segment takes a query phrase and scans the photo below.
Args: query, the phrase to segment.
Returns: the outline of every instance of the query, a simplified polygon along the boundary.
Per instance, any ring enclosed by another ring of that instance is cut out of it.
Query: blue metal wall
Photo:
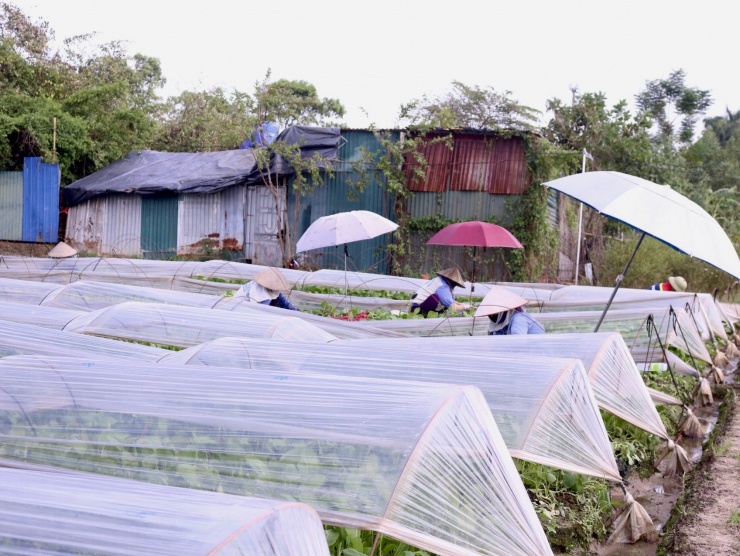
[[[58,238],[59,214],[59,195],[60,175],[59,164],[43,163],[40,157],[26,157],[24,161],[23,178],[22,241],[56,243]]]
[[[294,220],[296,201],[293,189],[289,187],[288,196],[288,218],[294,239],[299,238],[313,221],[322,216],[353,210],[369,210],[394,221],[393,206],[393,196],[385,190],[385,178],[381,172],[373,172],[371,168],[366,168],[365,177],[354,170],[353,163],[361,162],[363,149],[373,154],[381,149],[380,144],[372,132],[361,130],[342,130],[342,137],[344,141],[339,150],[340,161],[336,164],[334,175],[326,179],[309,194],[300,198],[297,228],[297,234],[294,229]],[[385,248],[391,238],[387,235],[369,240],[348,244],[349,255],[348,269],[383,273],[387,272],[387,264]],[[339,247],[308,251],[305,255],[311,262],[325,268],[344,268],[343,245]],[[356,185],[362,177],[366,182],[364,189],[360,193]]]

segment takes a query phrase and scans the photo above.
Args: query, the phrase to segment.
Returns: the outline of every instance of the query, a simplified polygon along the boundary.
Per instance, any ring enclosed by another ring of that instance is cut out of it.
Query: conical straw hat
[[[291,290],[291,286],[285,278],[279,269],[271,267],[257,273],[254,277],[254,279],[258,284],[267,289],[285,293],[289,292]]]
[[[439,271],[436,274],[444,277],[450,280],[460,287],[464,287],[464,281],[459,269],[456,267],[452,267]]]
[[[71,257],[77,255],[77,251],[64,242],[59,242],[55,247],[51,249],[47,255],[47,257],[52,258],[66,258]]]
[[[685,292],[687,288],[687,281],[683,277],[679,276],[674,277],[672,276],[668,278],[669,282],[674,290],[680,292]]]
[[[514,309],[526,305],[528,300],[501,287],[495,286],[491,286],[489,293],[485,296],[475,312],[475,317],[491,315]]]

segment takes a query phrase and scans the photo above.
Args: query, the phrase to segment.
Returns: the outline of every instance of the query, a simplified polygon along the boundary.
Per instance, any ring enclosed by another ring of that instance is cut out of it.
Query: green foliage
[[[645,115],[632,116],[625,101],[621,101],[610,108],[606,106],[606,97],[604,93],[592,93],[578,94],[574,91],[573,102],[565,103],[558,98],[547,101],[547,109],[553,116],[542,133],[553,144],[570,153],[569,157],[561,156],[560,161],[564,164],[563,175],[573,174],[581,171],[581,156],[584,148],[593,156],[590,170],[613,170],[640,176],[656,154],[656,149],[649,135],[650,121]]]
[[[51,47],[53,35],[46,22],[34,22],[11,4],[1,3],[0,9],[0,85],[0,165],[5,169],[19,169],[24,156],[42,156],[48,160],[60,162],[63,181],[71,181],[94,171],[121,157],[128,151],[145,147],[152,138],[157,125],[152,116],[157,111],[156,92],[164,83],[158,60],[137,54],[131,57],[118,41],[98,46],[91,45],[91,35],[65,41],[65,50],[55,51]],[[57,119],[56,152],[53,140],[55,118]]]
[[[652,238],[646,237],[642,243],[622,283],[623,287],[643,289],[655,283],[667,281],[669,276],[682,276],[687,280],[689,291],[712,291],[716,287],[723,289],[733,280],[727,274],[698,260],[685,255]],[[632,233],[626,241],[613,240],[607,244],[601,272],[601,285],[610,285],[622,271],[633,250],[638,237]]]
[[[330,554],[334,556],[365,556],[370,554],[373,546],[375,545],[374,555],[379,556],[431,556],[428,552],[416,548],[387,536],[378,534],[374,532],[330,526],[325,526],[325,530]]]
[[[176,152],[194,152],[211,151],[237,148],[247,136],[249,130],[257,123],[256,119],[251,113],[253,101],[247,94],[237,91],[228,93],[221,88],[214,88],[207,91],[198,92],[186,91],[177,96],[168,98],[160,115],[162,122],[157,136],[152,145],[157,150]]]
[[[411,296],[408,293],[396,291],[378,290],[352,289],[346,292],[342,287],[307,285],[296,284],[293,289],[298,291],[302,291],[310,293],[344,295],[358,297],[374,297],[398,300],[409,300]]]
[[[607,432],[611,441],[614,454],[623,477],[630,468],[638,467],[647,472],[652,472],[652,466],[655,460],[655,452],[660,443],[660,439],[653,435],[609,413],[602,411],[602,415]]]
[[[729,141],[734,138],[740,138],[740,111],[733,112],[728,108],[726,108],[726,115],[709,118],[705,120],[705,126],[708,131],[715,135],[721,146],[726,146]]]
[[[605,525],[610,514],[609,486],[607,482],[525,461],[517,461],[517,466],[523,482],[529,493],[536,511],[547,535],[549,543],[554,547],[561,547],[567,550],[587,547],[594,539],[602,539],[606,533]]]
[[[687,86],[685,82],[685,71],[680,69],[672,72],[668,78],[648,81],[645,90],[636,95],[636,101],[639,108],[653,119],[657,128],[657,136],[661,139],[669,141],[677,140],[683,143],[688,143],[693,139],[694,127],[699,115],[705,112],[712,102],[710,91]],[[681,121],[676,130],[676,120]]]
[[[345,109],[338,99],[320,98],[315,87],[306,81],[280,79],[276,81],[270,81],[271,72],[269,69],[262,82],[255,83],[255,113],[259,122],[275,122],[282,128],[297,125],[329,125],[331,119],[344,117]]]
[[[524,250],[514,249],[507,255],[506,264],[514,281],[537,281],[544,274],[552,275],[556,273],[558,261],[557,255],[558,239],[557,231],[549,228],[547,214],[547,200],[548,192],[542,184],[555,176],[569,158],[567,153],[555,146],[534,136],[526,136],[524,140],[528,168],[531,178],[530,185],[514,206],[509,206],[514,219],[508,228],[524,247]]]
[[[452,81],[452,90],[440,97],[432,98],[426,96],[403,105],[399,119],[411,126],[424,126],[447,129],[465,127],[488,129],[504,129],[533,130],[539,111],[521,104],[511,97],[511,91],[499,93],[492,87],[481,88],[475,85],[469,86],[457,81]]]

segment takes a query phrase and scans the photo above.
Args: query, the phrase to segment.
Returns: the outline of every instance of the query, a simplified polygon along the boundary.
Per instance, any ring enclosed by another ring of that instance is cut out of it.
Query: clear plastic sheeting
[[[476,387],[399,381],[370,380],[302,374],[246,373],[241,369],[190,366],[170,367],[137,362],[80,361],[35,357],[0,358],[0,458],[25,463],[122,476],[146,482],[307,503],[316,509],[324,522],[341,526],[373,529],[432,552],[454,555],[552,555],[535,512],[481,392]]]
[[[434,354],[432,361],[438,352],[447,352],[456,354],[475,353],[482,357],[493,360],[503,357],[514,357],[523,361],[532,356],[559,357],[571,357],[580,359],[584,364],[592,390],[599,407],[641,428],[664,439],[670,438],[651,400],[646,387],[624,342],[618,333],[599,333],[579,334],[499,336],[448,338],[414,338],[387,340],[342,342],[338,345],[372,346],[379,351],[389,349],[395,350],[402,349],[415,354]],[[523,374],[527,381],[536,375],[536,369]],[[525,380],[522,387],[527,388]]]
[[[82,315],[65,327],[67,331],[112,338],[155,343],[180,347],[188,347],[224,336],[236,336],[277,339],[289,341],[318,342],[334,341],[336,337],[300,319],[290,316],[292,311],[282,310],[286,316],[270,316],[265,313],[232,313],[207,309],[148,303],[127,302]]]
[[[41,305],[85,311],[93,311],[113,305],[126,302],[145,302],[188,306],[209,309],[219,302],[219,298],[213,295],[191,293],[146,287],[84,280],[80,280],[62,287],[45,298]]]
[[[167,350],[138,344],[79,334],[35,326],[8,322],[0,320],[0,358],[15,355],[47,355],[69,357],[96,358],[101,357],[108,358],[115,357],[131,359],[138,359],[155,362],[171,352]]]
[[[0,321],[13,322],[21,324],[25,324],[54,329],[61,330],[68,324],[85,313],[77,311],[17,303],[9,303],[0,301]]]
[[[0,301],[25,304],[39,305],[53,292],[59,289],[61,286],[54,284],[50,284],[25,280],[20,280],[5,278],[0,278]]]
[[[264,556],[330,556],[320,517],[309,505],[292,502],[283,502],[142,483],[98,475],[62,473],[54,471],[11,469],[0,467],[0,551],[4,554],[44,555],[51,554],[76,554],[200,556],[210,554]]]
[[[352,339],[382,337],[404,337],[406,334],[385,330],[371,325],[360,328],[356,327],[353,322],[302,312],[296,311],[289,313],[291,317],[300,319],[341,339]],[[285,310],[267,305],[251,303],[240,297],[224,297],[213,309],[238,313],[265,314],[273,316],[285,316]],[[297,292],[292,292],[290,297],[292,301]]]
[[[666,338],[666,344],[671,345],[690,355],[707,363],[712,364],[712,359],[706,345],[697,331],[694,321],[688,313],[682,310],[675,311],[676,319],[675,325],[669,327],[668,334]]]
[[[160,364],[187,364],[229,366],[278,372],[326,373],[372,379],[391,379],[470,384],[480,388],[488,403],[503,438],[512,456],[574,472],[617,481],[621,480],[606,431],[581,362],[575,359],[533,357],[476,355],[469,350],[449,350],[435,353],[433,358],[418,357],[418,353],[394,348],[393,341],[384,342],[379,350],[373,343],[291,344],[234,338],[226,338],[166,356]]]
[[[79,280],[67,285],[51,285],[24,280],[0,279],[0,291],[6,291],[5,301],[30,304],[88,312],[131,301],[168,304],[207,309],[211,308],[228,311],[254,313],[262,311],[274,316],[286,316],[285,310],[248,302],[239,297],[220,296],[182,291],[161,289],[143,286],[132,286],[108,282],[99,282],[88,280]],[[344,321],[307,313],[291,312],[290,316],[302,319],[340,338],[359,338],[379,336],[388,337],[398,337],[403,335],[373,328],[359,329]],[[230,284],[232,290],[242,286]]]
[[[372,326],[394,332],[416,336],[478,336],[487,335],[489,319],[469,317],[447,317],[441,318],[384,320],[372,321]],[[639,348],[647,349],[651,340],[646,331],[647,318],[650,314],[640,310],[610,310],[606,315],[600,328],[602,332],[620,332],[630,349]],[[562,312],[540,313],[533,316],[545,329],[548,334],[579,333],[592,333],[595,326],[601,316],[601,311],[566,311]],[[683,314],[688,318],[682,319],[682,335],[686,337],[686,341],[677,339],[677,335],[668,335],[671,320],[667,310],[653,316],[664,342],[683,350],[689,349],[687,344],[697,350],[703,345],[700,335],[690,316],[680,309],[675,314]],[[352,323],[359,327],[367,326],[366,320]],[[653,336],[652,343],[658,342]]]

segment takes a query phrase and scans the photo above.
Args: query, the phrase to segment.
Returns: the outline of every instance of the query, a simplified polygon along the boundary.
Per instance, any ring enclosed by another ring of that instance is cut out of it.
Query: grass
[[[737,509],[733,509],[731,513],[730,512],[729,523],[732,525],[740,525],[740,508],[735,508]]]

